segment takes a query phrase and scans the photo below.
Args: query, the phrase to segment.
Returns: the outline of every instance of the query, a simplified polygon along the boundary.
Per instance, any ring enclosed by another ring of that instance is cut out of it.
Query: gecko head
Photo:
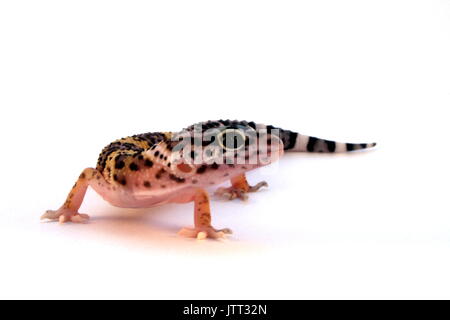
[[[247,164],[257,166],[267,165],[279,159],[283,152],[283,144],[276,131],[258,130],[248,126],[232,125],[204,129],[192,130],[184,134],[183,143],[179,143],[174,150],[179,158],[182,158],[182,163],[217,165],[223,164],[238,165]]]

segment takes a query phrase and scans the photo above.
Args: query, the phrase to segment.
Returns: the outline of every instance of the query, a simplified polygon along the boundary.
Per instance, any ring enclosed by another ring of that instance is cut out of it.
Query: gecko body
[[[246,199],[249,192],[254,192],[267,185],[264,181],[252,186],[247,183],[245,173],[278,160],[286,152],[345,152],[374,147],[376,143],[364,144],[341,143],[313,137],[271,126],[244,121],[219,120],[198,123],[178,132],[154,132],[136,135],[116,140],[105,147],[100,154],[95,168],[88,168],[83,170],[64,203],[58,210],[48,210],[41,218],[61,221],[85,222],[90,216],[78,212],[89,185],[104,199],[115,206],[126,208],[147,208],[168,203],[181,203],[194,202],[194,228],[184,228],[179,232],[182,236],[201,238],[219,238],[232,231],[228,229],[215,229],[211,223],[211,213],[208,193],[205,189],[229,180],[232,187],[218,189],[215,194],[232,199],[237,198]]]

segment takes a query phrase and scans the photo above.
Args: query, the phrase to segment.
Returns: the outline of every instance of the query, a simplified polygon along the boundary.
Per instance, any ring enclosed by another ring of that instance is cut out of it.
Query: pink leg
[[[67,221],[78,222],[86,222],[90,217],[86,214],[82,214],[78,212],[84,198],[87,189],[91,181],[95,176],[100,174],[93,168],[86,168],[80,175],[77,181],[70,192],[64,204],[57,210],[47,210],[41,217],[41,219],[59,220],[60,223],[63,223]]]
[[[180,235],[188,237],[193,237],[201,240],[208,237],[214,239],[223,237],[227,234],[231,233],[231,229],[216,229],[211,226],[211,216],[209,198],[208,193],[203,189],[198,189],[195,194],[193,199],[194,203],[194,228],[184,228],[179,231]]]

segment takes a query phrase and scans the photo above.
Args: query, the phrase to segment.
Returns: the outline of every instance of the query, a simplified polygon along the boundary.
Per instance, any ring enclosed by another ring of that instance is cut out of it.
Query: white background
[[[449,120],[450,92],[450,1],[245,1],[2,1],[0,5],[0,106],[1,110],[0,239],[0,298],[325,298],[450,298]],[[117,138],[141,132],[178,130],[198,121],[224,118],[251,120],[322,137],[353,142],[379,142],[376,150],[345,155],[289,154],[269,170],[258,170],[249,175],[250,182],[269,181],[269,188],[251,196],[248,203],[216,201],[212,203],[214,226],[231,228],[236,233],[226,241],[198,241],[177,237],[176,230],[192,224],[192,203],[139,210],[124,210],[112,207],[90,191],[81,209],[93,217],[88,225],[43,223],[38,219],[45,210],[58,208],[83,168],[93,166],[102,147]]]

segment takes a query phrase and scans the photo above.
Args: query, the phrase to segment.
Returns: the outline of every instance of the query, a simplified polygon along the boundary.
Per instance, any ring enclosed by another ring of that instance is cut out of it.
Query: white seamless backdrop
[[[449,1],[239,1],[1,1],[0,6],[0,106],[1,110],[0,241],[0,298],[232,298],[236,299],[395,298],[450,298],[450,230],[449,189],[450,23]],[[151,209],[125,210],[112,207],[90,190],[81,210],[91,215],[90,223],[83,225],[39,222],[39,217],[45,210],[59,207],[82,168],[93,166],[102,147],[116,138],[142,132],[178,130],[199,121],[224,118],[251,120],[340,141],[363,142],[378,141],[376,150],[342,155],[289,154],[271,168],[250,173],[249,181],[267,180],[270,187],[250,196],[247,202],[212,201],[214,225],[233,229],[234,233],[227,241],[198,241],[177,237],[176,230],[192,223],[192,204],[165,206]]]

